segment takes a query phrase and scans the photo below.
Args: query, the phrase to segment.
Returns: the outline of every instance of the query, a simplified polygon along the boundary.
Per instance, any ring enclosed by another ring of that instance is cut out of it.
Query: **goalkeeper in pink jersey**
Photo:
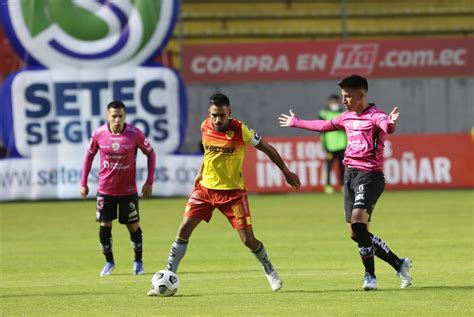
[[[395,130],[395,124],[399,116],[398,107],[394,108],[388,116],[374,104],[367,102],[368,83],[366,79],[357,75],[352,75],[342,80],[339,84],[346,111],[332,120],[301,120],[290,109],[290,115],[283,114],[279,117],[280,127],[294,127],[321,132],[345,130],[348,142],[343,162],[346,168],[344,180],[344,198],[345,216],[352,239],[358,244],[360,256],[365,268],[364,282],[362,288],[366,290],[377,290],[377,284],[374,267],[374,255],[389,263],[396,271],[402,282],[400,288],[405,288],[411,285],[410,266],[410,259],[406,258],[401,259],[393,253],[382,239],[368,231],[368,227],[374,207],[384,189],[385,181],[383,171],[384,140],[387,134],[392,134]]]
[[[107,276],[111,274],[115,267],[114,257],[112,251],[112,221],[117,218],[117,208],[119,223],[127,225],[135,256],[133,267],[133,275],[139,275],[144,273],[142,258],[142,250],[143,240],[142,231],[139,224],[139,208],[136,181],[136,169],[135,165],[137,150],[140,149],[147,157],[148,178],[142,188],[142,197],[149,197],[152,191],[155,169],[155,154],[152,147],[141,130],[125,122],[125,105],[119,101],[111,101],[107,107],[107,123],[101,126],[93,132],[84,162],[80,186],[81,198],[86,199],[89,192],[87,181],[95,155],[100,149],[100,163],[96,219],[100,224],[99,236],[102,251],[106,259],[106,263],[99,276]]]

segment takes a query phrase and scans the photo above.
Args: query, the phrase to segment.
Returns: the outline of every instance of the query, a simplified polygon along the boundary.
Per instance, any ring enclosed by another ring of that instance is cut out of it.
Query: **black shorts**
[[[106,195],[99,193],[97,195],[97,205],[96,220],[99,222],[108,222],[117,219],[117,208],[118,206],[119,218],[119,223],[124,224],[131,224],[139,222],[139,213],[138,194],[127,196],[116,196]]]
[[[381,195],[384,189],[385,184],[385,180],[383,172],[370,172],[362,171],[351,168],[347,168],[345,172],[344,183],[344,205],[346,222],[350,223],[351,220],[352,210],[357,208],[362,209],[366,209],[369,214],[369,222],[373,210],[378,199]]]

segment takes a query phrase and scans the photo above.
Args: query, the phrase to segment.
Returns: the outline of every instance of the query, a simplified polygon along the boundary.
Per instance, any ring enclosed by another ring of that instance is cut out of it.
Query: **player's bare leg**
[[[392,251],[384,241],[379,237],[369,232],[370,236],[371,236],[374,248],[374,254],[379,258],[391,265],[395,270],[402,281],[401,288],[408,288],[411,284],[411,277],[410,272],[411,262],[409,258],[400,258],[395,254]],[[357,242],[357,240],[353,231],[350,223],[347,223],[351,239]],[[367,224],[367,229],[369,229],[369,224]]]
[[[130,238],[134,253],[135,259],[134,257],[133,271],[132,271],[134,275],[139,275],[144,274],[144,268],[142,259],[143,245],[143,233],[138,222],[130,224],[126,225],[128,230],[130,234]]]
[[[173,243],[169,253],[167,269],[176,273],[178,269],[180,262],[184,256],[187,250],[188,242],[193,231],[199,224],[202,220],[198,218],[193,218],[184,216],[182,222],[178,230],[177,237]]]
[[[351,226],[352,232],[357,241],[359,249],[359,253],[362,261],[365,268],[365,272],[364,281],[362,288],[365,290],[377,290],[377,283],[375,274],[374,261],[374,249],[372,239],[367,227],[369,219],[369,214],[366,209],[357,208],[352,210],[351,221]]]
[[[279,291],[282,287],[282,281],[279,277],[270,260],[267,254],[263,243],[256,239],[253,232],[252,227],[248,227],[243,229],[237,229],[240,238],[244,245],[249,248],[258,260],[262,265],[268,281],[273,291]]]
[[[112,249],[112,233],[111,235],[112,227],[112,221],[107,222],[100,222],[99,235],[101,247],[103,253],[106,259],[106,263],[100,274],[102,277],[110,275],[113,271],[115,266],[114,261]]]

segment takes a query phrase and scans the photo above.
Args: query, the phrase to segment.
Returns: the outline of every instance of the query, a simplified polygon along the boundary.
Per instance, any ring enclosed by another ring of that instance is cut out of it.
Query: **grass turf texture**
[[[401,291],[399,280],[390,266],[377,258],[375,266],[380,290],[373,292],[361,291],[363,271],[355,243],[349,240],[342,210],[342,195],[302,194],[250,196],[255,235],[264,242],[271,259],[284,281],[283,289],[276,294],[271,291],[259,263],[241,243],[236,233],[217,209],[210,224],[202,223],[195,231],[178,274],[181,284],[177,295],[170,298],[146,297],[152,274],[165,266],[169,249],[180,221],[186,198],[142,200],[140,207],[145,241],[144,256],[146,275],[132,276],[133,253],[126,228],[114,222],[113,236],[116,267],[114,274],[105,278],[98,277],[104,262],[99,246],[94,201],[9,203],[0,205],[1,252],[0,315],[59,316],[177,316],[294,315],[321,315],[452,316],[473,315],[473,200],[472,191],[384,192],[374,213],[371,231],[384,239],[398,256],[409,256],[413,261],[414,286]]]

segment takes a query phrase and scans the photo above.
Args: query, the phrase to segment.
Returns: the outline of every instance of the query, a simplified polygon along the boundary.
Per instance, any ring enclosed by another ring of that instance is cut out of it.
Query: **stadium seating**
[[[345,36],[350,38],[389,37],[474,35],[474,1],[468,0],[408,0],[388,1],[362,0],[356,1],[348,0],[342,5],[344,1],[298,0],[257,0],[251,1],[237,0],[229,1],[207,0],[183,0],[181,13],[183,22],[182,31],[182,39],[185,44],[198,43],[298,40],[323,39],[336,39]],[[168,47],[173,53],[175,66],[179,68],[180,44],[179,46],[180,29],[178,25]],[[344,30],[341,16],[347,16]]]

